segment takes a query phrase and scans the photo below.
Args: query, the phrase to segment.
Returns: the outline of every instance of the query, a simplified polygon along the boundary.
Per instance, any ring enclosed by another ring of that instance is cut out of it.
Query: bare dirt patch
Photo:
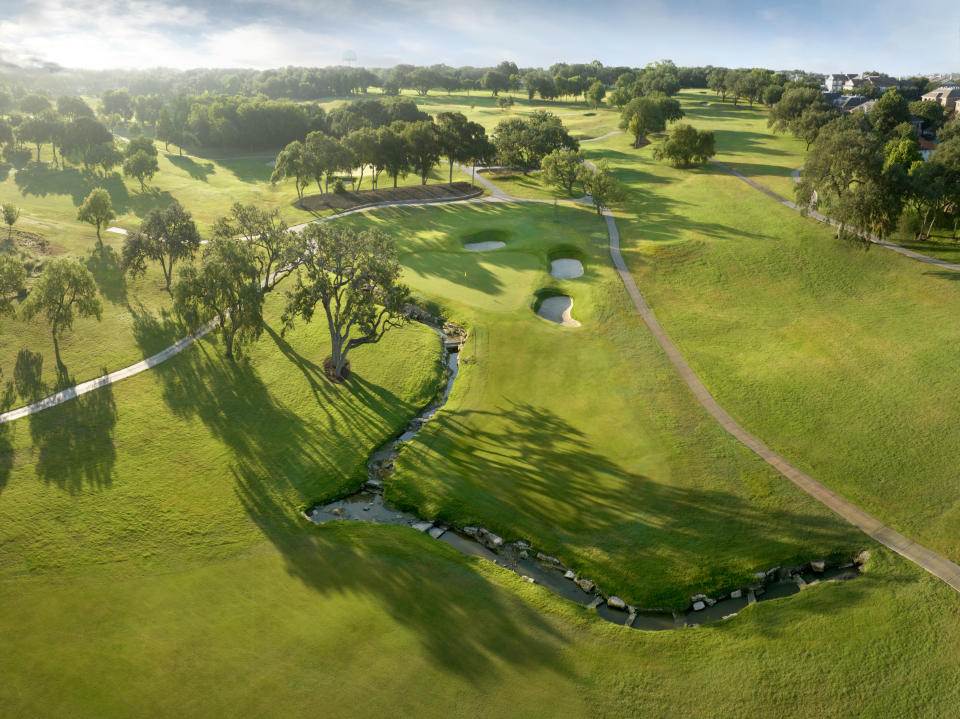
[[[309,211],[319,211],[328,209],[345,210],[357,207],[382,203],[425,200],[438,201],[462,199],[480,194],[480,188],[472,187],[468,182],[456,182],[452,185],[444,184],[415,185],[396,188],[382,188],[358,191],[307,196],[296,206]]]

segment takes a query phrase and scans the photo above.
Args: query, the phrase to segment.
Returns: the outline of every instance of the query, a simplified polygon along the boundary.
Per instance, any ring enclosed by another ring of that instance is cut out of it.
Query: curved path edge
[[[836,227],[840,226],[838,222],[812,209],[805,210],[795,203],[772,191],[727,165],[714,159],[709,159],[712,164],[726,171],[785,206],[789,208],[807,215],[818,221]],[[936,258],[914,251],[895,243],[882,239],[871,233],[863,231],[856,231],[860,237],[874,244],[901,254],[917,261],[960,272],[960,264]],[[799,168],[791,173],[794,180],[799,180]]]
[[[612,212],[606,207],[602,211],[608,230],[610,253],[614,266],[639,314],[701,406],[730,434],[802,490],[878,542],[899,554],[945,582],[960,593],[960,566],[897,532],[795,467],[747,431],[720,406],[687,362],[663,328],[644,299],[622,256],[618,229]],[[212,321],[162,351],[135,364],[79,384],[26,406],[0,414],[0,423],[12,421],[63,403],[84,394],[147,370],[186,349],[217,325]],[[392,206],[420,206],[436,204],[475,204],[487,202],[552,202],[548,200],[530,200],[513,197],[488,181],[479,180],[491,193],[492,197],[431,201],[407,201],[363,207],[290,228],[296,231],[309,224],[328,221],[347,214]],[[797,206],[718,161],[710,161],[793,209],[800,210]],[[892,243],[876,242],[933,264],[960,270],[960,266],[915,253]],[[826,222],[833,222],[818,213],[813,216]]]
[[[217,320],[212,320],[190,334],[157,353],[133,364],[67,388],[27,405],[0,413],[0,424],[11,422],[67,402],[95,390],[141,373],[148,370],[185,350],[212,330],[218,325]],[[289,229],[300,232],[307,225],[327,222],[349,214],[390,207],[409,207],[442,204],[464,204],[503,201],[496,198],[470,196],[466,198],[442,198],[431,200],[410,200],[380,203],[353,208],[334,215],[293,226]]]
[[[611,257],[616,269],[637,310],[674,367],[704,409],[730,434],[802,490],[875,540],[926,570],[960,592],[960,566],[897,532],[817,481],[791,464],[746,430],[721,407],[689,365],[665,331],[644,299],[627,267],[620,250],[619,233],[612,212],[607,208],[603,211],[609,235]]]

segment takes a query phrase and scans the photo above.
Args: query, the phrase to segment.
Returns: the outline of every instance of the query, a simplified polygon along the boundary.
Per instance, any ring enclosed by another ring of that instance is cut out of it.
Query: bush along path
[[[738,440],[801,489],[878,542],[891,549],[947,583],[960,593],[960,566],[902,535],[827,488],[774,452],[735,421],[716,401],[690,367],[659,323],[642,296],[622,257],[618,230],[613,213],[606,207],[603,213],[607,227],[612,261],[639,314],[697,400],[718,423]],[[196,334],[182,339],[157,355],[125,368],[70,388],[25,407],[9,411],[0,415],[0,423],[8,422],[63,403],[80,395],[149,369],[190,346],[198,338]],[[491,192],[490,196],[456,200],[442,200],[441,203],[460,204],[491,202],[554,202],[550,200],[531,200],[513,197],[483,178],[477,178]],[[357,209],[314,221],[325,222],[347,214],[395,206],[421,206],[439,203],[427,201],[407,201]],[[799,207],[720,163],[711,161],[795,210]],[[197,332],[207,333],[214,326],[209,323]],[[926,258],[930,263],[951,266],[933,258]],[[301,229],[306,223],[291,229]],[[898,248],[907,254],[906,248]]]
[[[436,331],[442,340],[443,364],[447,368],[438,399],[416,416],[403,431],[371,454],[367,464],[367,479],[360,491],[338,500],[322,503],[303,513],[305,518],[315,523],[335,521],[358,521],[409,526],[470,555],[485,559],[513,572],[526,582],[534,583],[563,598],[594,610],[601,618],[616,624],[641,630],[663,630],[694,626],[729,618],[754,602],[783,597],[825,580],[848,580],[857,578],[870,553],[864,552],[854,559],[831,563],[827,559],[814,560],[802,566],[776,567],[755,574],[752,584],[737,587],[717,599],[697,593],[683,610],[635,607],[618,596],[605,593],[593,580],[580,575],[557,558],[538,551],[525,540],[507,541],[484,527],[474,526],[457,527],[448,523],[426,520],[414,513],[393,508],[383,500],[384,481],[395,473],[395,461],[404,447],[447,402],[459,371],[459,352],[468,334],[457,325],[413,307],[409,316]]]
[[[734,169],[716,160],[710,159],[711,163],[735,176],[749,185],[787,207],[807,215],[818,221],[836,227],[840,226],[837,221],[818,212],[811,207],[806,209],[763,186]],[[880,238],[873,234],[865,231],[857,231],[858,236],[871,243],[899,253],[914,260],[934,265],[950,270],[960,272],[960,264],[928,256],[897,244]],[[792,171],[793,181],[799,181],[799,174],[802,168]]]

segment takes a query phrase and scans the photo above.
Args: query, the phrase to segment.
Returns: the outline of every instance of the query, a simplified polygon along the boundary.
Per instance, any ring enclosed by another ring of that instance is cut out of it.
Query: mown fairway
[[[959,336],[954,318],[960,308],[960,288],[953,273],[916,262],[889,251],[834,240],[831,229],[800,216],[716,167],[679,171],[652,160],[649,148],[634,150],[622,134],[597,143],[595,154],[609,158],[630,188],[620,223],[624,254],[649,302],[688,360],[718,399],[737,419],[789,459],[886,522],[956,560],[960,555],[955,529],[960,516],[951,457],[959,439],[956,430],[960,382],[949,358]],[[718,156],[725,160],[724,149],[718,137]]]
[[[438,337],[420,325],[408,327],[353,355],[354,378],[336,387],[321,376],[328,339],[320,319],[279,336],[283,283],[267,303],[270,328],[242,361],[227,362],[216,338],[204,341],[153,370],[0,429],[0,714],[12,716],[392,716],[794,716],[951,716],[960,700],[960,601],[951,589],[839,521],[730,438],[699,408],[635,313],[610,264],[605,225],[587,206],[477,204],[371,212],[338,220],[394,235],[407,281],[422,300],[471,330],[451,402],[403,451],[387,497],[427,516],[487,526],[509,538],[525,538],[634,603],[681,606],[693,592],[729,590],[758,570],[836,552],[872,551],[864,576],[852,582],[819,584],[789,598],[758,604],[717,625],[651,634],[617,627],[505,571],[406,528],[343,524],[313,527],[298,509],[349,491],[362,482],[367,456],[432,398],[440,380]],[[739,421],[800,467],[903,532],[958,560],[956,490],[951,472],[959,388],[951,357],[960,284],[891,252],[854,248],[718,169],[672,170],[620,134],[583,147],[589,159],[609,158],[629,195],[616,209],[625,258],[654,311],[707,386]],[[185,331],[169,316],[158,273],[123,286],[107,266],[95,271],[104,297],[104,321],[79,323],[60,348],[71,374],[81,380],[157,351]],[[802,144],[768,135],[763,109],[718,107],[713,94],[683,93],[690,122],[717,130],[718,158],[786,193],[790,169],[802,163]],[[293,187],[269,187],[266,160],[215,161],[206,179],[185,169],[177,186],[171,158],[160,159],[167,189],[206,226],[235,200],[288,208]],[[35,203],[20,222],[49,222],[51,248],[89,258],[95,235],[75,221],[71,193],[23,194],[11,173],[0,190]],[[51,388],[53,359],[45,327],[3,320],[0,365],[11,380],[20,349],[38,353],[12,388],[21,398]],[[523,100],[501,112],[490,97],[430,94],[424,110],[459,109],[487,124],[533,109]],[[616,112],[539,101],[585,138],[616,129]],[[543,288],[570,294],[579,328],[561,327],[534,316],[535,293]],[[583,260],[585,276],[569,281],[549,277],[549,260],[560,255]],[[482,232],[508,242],[500,251],[466,252],[462,243]],[[503,188],[522,196],[553,196],[534,175]],[[116,224],[140,217],[132,208]]]
[[[735,587],[759,569],[833,551],[852,551],[864,541],[734,442],[697,407],[636,317],[608,261],[606,227],[589,208],[561,208],[539,205],[493,206],[390,211],[354,221],[394,229],[413,288],[444,303],[453,316],[467,318],[473,335],[464,350],[464,366],[448,408],[403,452],[387,498],[461,525],[482,524],[510,537],[527,539],[641,605],[683,607],[692,593]],[[563,328],[533,315],[534,292],[548,287],[574,297],[573,316],[583,327]],[[556,280],[550,276],[548,258],[558,254],[583,258],[586,274],[577,280]],[[484,230],[508,239],[506,248],[480,253],[463,251],[460,238]]]

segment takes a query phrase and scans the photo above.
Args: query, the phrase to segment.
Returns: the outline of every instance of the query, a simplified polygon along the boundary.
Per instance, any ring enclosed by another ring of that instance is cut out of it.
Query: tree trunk
[[[229,326],[225,323],[220,323],[223,329],[225,346],[225,355],[228,360],[234,360],[233,349],[235,330],[232,326]]]
[[[398,178],[398,174],[394,174],[393,177],[393,186],[395,190],[397,187]]]
[[[98,245],[102,247],[102,240],[100,232],[101,226],[101,222],[98,220],[96,224],[96,232],[98,241]]]

